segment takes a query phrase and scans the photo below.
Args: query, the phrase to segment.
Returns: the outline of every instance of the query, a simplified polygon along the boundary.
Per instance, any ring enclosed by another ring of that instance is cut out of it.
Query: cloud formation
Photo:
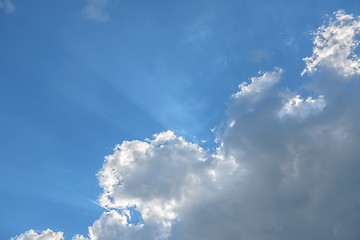
[[[52,240],[64,240],[63,233],[61,232],[53,232],[52,230],[48,229],[39,233],[33,230],[30,230],[14,238],[11,238],[11,240]]]
[[[137,210],[141,212],[145,227],[148,223],[155,228],[151,230],[151,235],[154,239],[167,237],[173,222],[177,220],[184,204],[187,204],[190,198],[195,198],[199,192],[218,187],[214,173],[219,174],[219,162],[216,156],[207,155],[206,151],[197,145],[186,141],[181,137],[176,136],[173,132],[169,131],[154,135],[154,139],[145,142],[139,141],[124,142],[120,145],[116,146],[114,154],[107,157],[103,167],[98,174],[100,185],[105,191],[100,197],[99,201],[102,206],[115,209],[125,209],[131,206],[136,206]]]
[[[6,11],[5,12],[6,14],[10,14],[14,12],[15,10],[15,6],[12,2],[11,0],[0,0],[0,10]]]
[[[283,71],[282,69],[276,67],[275,71],[271,72],[266,72],[261,76],[257,77],[253,77],[250,79],[251,83],[244,82],[239,85],[240,91],[239,91],[233,95],[234,97],[239,98],[243,96],[248,96],[252,98],[253,98],[257,97],[254,95],[260,95],[265,91],[278,82],[280,78]]]
[[[82,10],[83,15],[86,19],[93,20],[97,22],[104,22],[109,20],[108,8],[112,1],[110,0],[86,0],[86,3]]]
[[[99,198],[99,203],[110,211],[104,213],[89,229],[88,237],[74,236],[75,240],[163,239],[167,240],[200,239],[215,240],[262,239],[266,240],[309,239],[323,240],[334,239],[359,239],[360,207],[360,175],[357,170],[360,166],[359,156],[360,128],[357,120],[360,116],[360,83],[356,78],[358,57],[351,55],[357,45],[355,38],[360,19],[340,11],[334,14],[335,19],[320,28],[315,36],[313,57],[305,58],[306,72],[311,73],[312,82],[306,86],[308,93],[301,93],[317,97],[305,97],[278,84],[282,77],[283,70],[278,68],[251,79],[251,83],[239,84],[239,91],[233,94],[229,101],[226,123],[217,132],[219,147],[215,153],[209,153],[198,145],[187,141],[170,131],[157,134],[145,141],[126,141],[116,146],[113,154],[107,156],[98,176],[103,192]],[[142,221],[133,221],[131,208],[135,208],[142,216]],[[15,240],[36,239],[19,236]]]
[[[337,73],[345,76],[349,76],[360,73],[360,60],[353,50],[358,46],[359,42],[356,37],[360,32],[360,24],[359,17],[355,17],[352,15],[347,14],[343,11],[339,11],[334,14],[335,19],[332,19],[328,25],[324,25],[318,28],[318,29],[315,33],[313,53],[311,57],[304,58],[306,66],[302,74],[307,72],[310,73],[316,71],[318,66],[331,68],[337,71]]]
[[[300,95],[297,95],[293,97],[287,100],[287,101],[280,110],[279,115],[281,118],[288,117],[297,117],[301,119],[306,118],[307,116],[311,114],[315,114],[322,111],[323,109],[326,105],[326,101],[325,101],[323,96],[321,95],[316,99],[309,97],[307,99],[303,99]]]

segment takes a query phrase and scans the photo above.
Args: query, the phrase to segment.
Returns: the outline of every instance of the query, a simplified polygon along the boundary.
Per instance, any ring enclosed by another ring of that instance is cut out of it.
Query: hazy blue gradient
[[[220,124],[225,114],[225,104],[239,83],[255,75],[259,70],[268,71],[279,65],[286,70],[281,83],[294,89],[301,84],[299,74],[304,67],[302,58],[310,55],[312,50],[312,32],[323,23],[325,15],[341,9],[356,15],[360,15],[360,2],[356,0],[304,0],[300,1],[278,0],[212,0],[154,1],[142,0],[134,1],[118,0],[106,9],[109,19],[101,22],[88,19],[81,13],[85,1],[51,1],[41,0],[23,1],[13,0],[16,10],[8,14],[0,8],[0,157],[2,173],[0,179],[0,239],[8,239],[29,229],[51,229],[64,232],[67,239],[78,233],[86,235],[87,229],[104,210],[85,198],[96,200],[101,191],[95,174],[101,168],[104,156],[111,154],[114,146],[124,140],[138,139],[142,140],[155,133],[169,129],[206,148],[213,149],[216,145],[210,129]]]

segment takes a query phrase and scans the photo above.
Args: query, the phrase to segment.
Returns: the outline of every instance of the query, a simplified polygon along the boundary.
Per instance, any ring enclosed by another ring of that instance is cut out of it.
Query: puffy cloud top
[[[250,79],[251,83],[244,82],[239,85],[240,91],[239,91],[233,95],[234,97],[238,98],[242,96],[247,96],[254,97],[258,94],[260,94],[264,91],[265,91],[278,82],[283,71],[283,70],[279,68],[274,68],[276,69],[272,72],[266,72],[261,76],[257,77],[253,77]]]
[[[313,53],[311,57],[304,58],[306,66],[302,74],[307,72],[311,73],[317,70],[317,67],[324,67],[331,68],[337,71],[340,75],[349,76],[360,73],[360,61],[358,57],[354,52],[354,49],[358,46],[359,42],[356,37],[360,32],[360,18],[346,13],[343,11],[334,12],[335,19],[331,20],[329,24],[321,26],[315,33]]]
[[[316,99],[309,97],[307,99],[303,99],[300,95],[296,95],[295,97],[291,98],[286,102],[282,108],[279,113],[279,115],[281,118],[289,116],[303,118],[307,117],[308,115],[316,113],[321,112],[326,105],[326,103],[323,96],[321,95]]]
[[[30,230],[14,238],[11,238],[11,240],[64,240],[63,233],[61,232],[55,232],[49,229],[48,229],[39,233],[33,230]]]

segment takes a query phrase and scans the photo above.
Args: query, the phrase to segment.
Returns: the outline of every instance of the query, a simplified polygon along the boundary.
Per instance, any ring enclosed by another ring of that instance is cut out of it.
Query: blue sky
[[[299,76],[305,65],[303,58],[312,55],[314,33],[332,14],[340,9],[355,16],[360,15],[360,2],[355,0],[342,1],[336,0],[306,0],[302,1],[268,0],[151,1],[95,0],[69,1],[34,1],[0,0],[0,157],[2,171],[0,185],[1,198],[0,239],[9,239],[30,229],[63,231],[67,240],[76,234],[87,235],[89,227],[105,210],[85,198],[96,201],[102,192],[96,173],[102,168],[105,156],[112,154],[115,145],[127,140],[143,140],[155,134],[169,130],[211,152],[216,152],[215,135],[209,130],[223,125],[233,110],[229,105],[231,95],[237,91],[240,83],[262,72],[273,71],[275,66],[284,69],[279,86],[300,93],[304,92],[304,82],[309,81],[309,75]]]

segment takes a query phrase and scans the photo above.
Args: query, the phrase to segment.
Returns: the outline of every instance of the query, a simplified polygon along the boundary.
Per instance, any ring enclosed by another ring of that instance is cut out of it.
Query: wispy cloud
[[[86,0],[86,3],[82,10],[82,15],[83,13],[84,18],[98,22],[104,22],[109,20],[109,15],[108,11],[110,7],[110,4],[114,1],[110,0]]]
[[[5,12],[6,14],[10,14],[14,12],[15,10],[15,6],[12,2],[11,0],[0,0],[0,10],[6,11]]]

